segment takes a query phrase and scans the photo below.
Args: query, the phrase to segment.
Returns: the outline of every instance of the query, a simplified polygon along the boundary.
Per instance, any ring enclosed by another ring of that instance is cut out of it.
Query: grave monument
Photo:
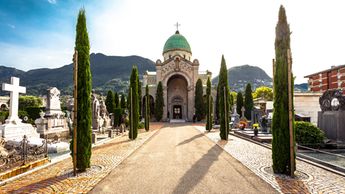
[[[18,117],[19,94],[20,93],[26,93],[26,88],[21,86],[19,86],[19,78],[15,77],[11,77],[11,84],[2,83],[2,90],[5,91],[9,91],[10,93],[10,99],[9,116],[7,120],[6,119],[5,124],[0,125],[0,137],[4,138],[5,141],[12,140],[16,141],[20,141],[23,139],[24,135],[32,141],[32,143],[35,138],[39,139],[39,135],[36,131],[31,124],[23,123],[22,124],[22,120]]]
[[[318,127],[325,132],[326,137],[338,143],[345,143],[345,96],[343,96],[342,91],[337,89],[338,90],[329,90],[324,93],[319,100],[320,106],[322,111],[318,111]]]
[[[45,113],[41,112],[40,116],[42,117],[37,119],[36,118],[35,123],[37,127],[37,131],[40,133],[41,137],[46,137],[46,135],[49,139],[54,138],[64,138],[64,139],[69,137],[69,129],[67,123],[67,119],[64,114],[61,110],[60,95],[60,91],[55,87],[47,89],[47,100],[46,111]]]

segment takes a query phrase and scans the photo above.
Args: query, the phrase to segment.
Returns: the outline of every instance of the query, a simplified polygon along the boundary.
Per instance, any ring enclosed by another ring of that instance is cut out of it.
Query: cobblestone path
[[[235,158],[264,180],[273,186],[277,190],[282,193],[312,193],[319,194],[323,193],[328,194],[345,194],[345,177],[333,173],[299,160],[296,160],[297,168],[297,179],[292,179],[288,177],[274,175],[271,168],[272,164],[271,154],[271,150],[256,144],[231,135],[228,142],[220,141],[219,130],[208,133],[205,133],[205,128],[200,126],[194,126],[210,139],[215,142]]]
[[[103,145],[93,148],[91,160],[92,167],[85,173],[78,174],[78,177],[73,177],[72,169],[73,167],[71,158],[69,158],[57,163],[10,182],[5,185],[0,187],[0,193],[76,193],[85,193],[89,191],[112,170],[127,157],[158,131],[156,130],[160,128],[164,125],[161,123],[153,123],[151,126],[151,131],[147,132],[142,131],[134,141],[129,141],[127,135],[115,139]]]
[[[267,194],[274,193],[278,193],[273,187],[264,181],[210,140],[190,125],[181,125],[175,124],[161,129],[153,138],[141,147],[133,154],[125,160],[116,168],[93,189],[90,193],[172,193],[176,194],[191,193],[241,193],[239,194],[263,193]]]

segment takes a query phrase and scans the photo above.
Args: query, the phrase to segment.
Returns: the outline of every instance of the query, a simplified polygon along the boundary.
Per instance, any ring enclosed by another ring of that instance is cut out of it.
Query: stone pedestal
[[[318,112],[318,127],[325,132],[325,134],[327,138],[338,142],[339,143],[345,143],[345,111],[327,111],[323,112]]]
[[[13,140],[22,140],[25,134],[29,139],[35,138],[39,138],[39,134],[36,131],[31,124],[21,123],[16,124],[12,123],[5,123],[7,124],[0,125],[0,137],[2,137],[6,140],[4,141]]]

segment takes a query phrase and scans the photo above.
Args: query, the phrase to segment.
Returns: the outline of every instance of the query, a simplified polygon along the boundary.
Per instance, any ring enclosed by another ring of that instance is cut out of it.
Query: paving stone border
[[[315,166],[299,160],[296,160],[297,169],[301,174],[301,176],[308,176],[308,178],[299,177],[293,179],[267,172],[263,169],[272,166],[271,151],[270,149],[264,147],[232,135],[229,136],[229,142],[221,141],[219,135],[219,130],[213,130],[210,132],[205,132],[205,128],[202,126],[193,126],[211,140],[219,145],[224,150],[243,164],[261,178],[270,184],[280,193],[313,193],[317,194],[324,193],[328,193],[345,194],[345,177],[339,175]]]
[[[91,163],[94,167],[90,170],[80,174],[76,177],[71,177],[72,161],[70,157],[52,165],[34,172],[28,175],[23,176],[0,187],[0,193],[79,193],[86,193],[91,190],[94,186],[106,176],[118,165],[158,132],[163,125],[162,123],[152,123],[150,132],[145,132],[143,131],[139,134],[137,139],[133,141],[128,140],[128,136],[124,136],[112,140],[104,144],[94,148],[92,152]]]

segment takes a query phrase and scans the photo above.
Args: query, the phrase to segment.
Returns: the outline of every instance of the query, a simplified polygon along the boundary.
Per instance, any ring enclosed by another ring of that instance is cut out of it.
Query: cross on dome
[[[178,32],[179,25],[180,26],[182,25],[177,22],[175,25],[177,30],[175,31]]]

